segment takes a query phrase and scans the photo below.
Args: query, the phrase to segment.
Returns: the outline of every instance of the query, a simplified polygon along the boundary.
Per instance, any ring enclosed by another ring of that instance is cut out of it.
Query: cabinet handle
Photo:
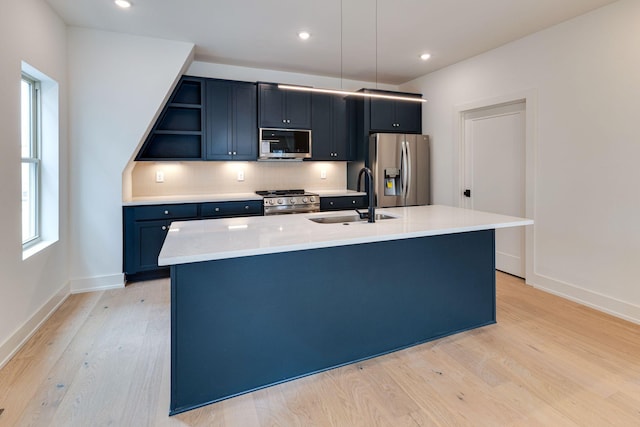
[[[167,230],[167,227],[166,226],[162,226],[162,230],[165,231]]]
[[[333,200],[332,202],[331,200],[330,205],[333,206],[334,204]]]
[[[352,204],[356,204],[356,201],[354,200],[352,200]]]
[[[283,119],[282,122],[285,123],[286,123],[286,119]]]
[[[250,208],[247,204],[245,207],[246,211],[247,210]]]
[[[234,151],[233,154],[234,156],[237,155],[237,152]]]
[[[219,212],[220,210],[219,206],[218,208],[217,206],[215,209],[215,212]]]
[[[229,150],[228,155],[232,155],[232,152],[230,151]]]
[[[286,123],[290,123],[290,120],[288,119],[287,118]]]
[[[167,211],[166,209],[164,212],[165,215],[168,215],[169,213],[168,209]]]

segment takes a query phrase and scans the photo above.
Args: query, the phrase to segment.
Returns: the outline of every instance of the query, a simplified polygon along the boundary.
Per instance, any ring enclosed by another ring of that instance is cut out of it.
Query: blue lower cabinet
[[[203,218],[219,218],[245,216],[255,216],[263,214],[263,204],[262,200],[253,200],[251,201],[214,202],[201,204],[200,216]]]
[[[262,200],[251,200],[249,201],[237,201],[223,202],[129,206],[123,207],[123,270],[127,281],[134,281],[145,280],[169,276],[170,271],[168,267],[158,267],[158,257],[172,221],[181,221],[263,215],[263,209]]]
[[[367,200],[367,196],[341,196],[337,197],[320,197],[320,207],[321,211],[345,210],[352,209],[360,209],[367,208],[368,205]]]

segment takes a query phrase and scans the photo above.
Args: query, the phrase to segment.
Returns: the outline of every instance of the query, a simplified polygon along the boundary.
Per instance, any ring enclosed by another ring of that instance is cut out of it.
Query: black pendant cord
[[[340,45],[341,43],[340,50],[340,84],[341,82],[340,88],[343,89],[343,0],[341,0],[340,3]]]
[[[375,60],[375,71],[376,89],[378,89],[378,0],[376,0],[375,5]]]

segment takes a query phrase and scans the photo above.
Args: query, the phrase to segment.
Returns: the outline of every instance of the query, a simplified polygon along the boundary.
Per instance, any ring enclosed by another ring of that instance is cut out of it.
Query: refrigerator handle
[[[406,141],[403,140],[401,143],[401,164],[402,178],[401,176],[402,182],[402,191],[403,205],[407,204],[406,203],[406,199],[408,194],[408,177],[409,179],[408,170],[408,165],[407,158],[408,154]]]
[[[406,154],[405,159],[407,172],[406,173],[407,177],[405,191],[405,207],[406,205],[406,199],[410,193],[411,189],[410,185],[413,174],[412,167],[411,168],[412,163],[410,145],[409,141],[405,141],[405,148]]]

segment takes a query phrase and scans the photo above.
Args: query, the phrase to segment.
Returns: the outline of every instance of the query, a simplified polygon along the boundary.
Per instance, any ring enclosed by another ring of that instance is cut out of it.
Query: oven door
[[[259,160],[287,159],[302,159],[311,157],[311,130],[271,129],[260,128],[260,151]]]

